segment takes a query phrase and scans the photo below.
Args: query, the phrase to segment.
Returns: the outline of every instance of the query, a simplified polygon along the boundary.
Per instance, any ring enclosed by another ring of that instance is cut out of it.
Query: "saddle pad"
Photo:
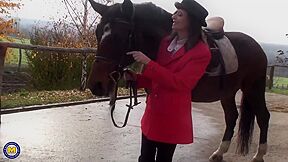
[[[230,74],[237,71],[238,67],[238,59],[234,48],[229,39],[225,36],[223,38],[216,40],[215,41],[222,55],[225,68],[225,72],[226,74]]]

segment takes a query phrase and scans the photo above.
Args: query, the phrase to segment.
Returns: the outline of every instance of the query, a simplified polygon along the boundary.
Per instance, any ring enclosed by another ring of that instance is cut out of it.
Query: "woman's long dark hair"
[[[189,33],[187,42],[186,42],[184,46],[185,50],[186,51],[187,51],[194,47],[198,42],[198,41],[202,40],[202,34],[201,36],[202,28],[200,22],[192,15],[188,14],[189,20],[189,29],[188,33]],[[170,42],[171,41],[177,36],[177,32],[173,31],[172,32],[169,37]]]

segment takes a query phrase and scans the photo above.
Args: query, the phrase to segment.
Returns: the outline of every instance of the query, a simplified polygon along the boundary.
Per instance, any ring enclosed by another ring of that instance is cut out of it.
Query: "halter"
[[[123,54],[120,59],[120,61],[116,70],[112,71],[109,75],[114,84],[113,91],[110,96],[110,103],[109,101],[112,123],[113,121],[114,126],[118,128],[122,128],[126,126],[131,109],[141,103],[142,102],[138,102],[137,95],[136,81],[127,81],[126,85],[129,89],[129,105],[126,105],[128,108],[123,125],[119,126],[115,121],[114,116],[113,114],[116,106],[117,96],[118,84],[124,71],[124,67],[123,63],[124,59],[127,55]],[[123,19],[117,18],[112,21],[114,23],[119,23],[131,26],[131,30],[129,31],[128,40],[128,49],[126,50],[130,51],[133,50],[133,46],[135,46],[134,28],[134,24],[132,20],[134,19],[134,11],[133,9],[133,14],[131,19],[130,22]],[[109,59],[103,56],[96,56],[96,59],[110,63],[114,63],[115,61]],[[134,103],[133,101],[134,98]]]

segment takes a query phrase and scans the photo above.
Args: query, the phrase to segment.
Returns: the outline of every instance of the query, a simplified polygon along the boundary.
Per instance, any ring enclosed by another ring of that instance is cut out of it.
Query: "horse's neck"
[[[144,53],[149,57],[154,60],[156,59],[156,55],[161,41],[164,36],[168,34],[168,32],[158,29],[147,29],[146,27],[146,30],[138,31],[138,36],[136,39],[138,50],[142,51]]]
[[[171,32],[172,20],[172,14],[159,7],[158,7],[151,3],[142,3],[144,4],[135,5],[135,21],[142,30],[146,33],[152,33],[158,35],[163,35]]]
[[[160,8],[156,10],[152,8],[147,8],[146,12],[151,14],[153,15],[153,11],[156,14],[153,16],[145,15],[142,13],[141,15],[143,8],[137,11],[141,12],[137,14],[136,15],[135,20],[136,18],[136,29],[138,29],[137,33],[139,34],[142,39],[140,42],[139,47],[141,47],[140,50],[147,54],[151,59],[155,59],[160,43],[160,42],[164,36],[168,35],[171,31],[172,21],[171,14]]]

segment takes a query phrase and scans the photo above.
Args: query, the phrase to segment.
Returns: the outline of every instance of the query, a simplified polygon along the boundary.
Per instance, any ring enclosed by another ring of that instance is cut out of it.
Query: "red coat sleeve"
[[[146,88],[150,89],[152,85],[152,83],[150,79],[146,77],[141,74],[137,74],[137,88]]]
[[[174,73],[164,67],[153,61],[151,61],[147,64],[146,68],[143,73],[143,76],[147,77],[156,82],[161,86],[165,86],[165,88],[170,89],[177,91],[191,91],[196,85],[199,80],[203,75],[206,69],[206,68],[210,61],[211,57],[209,50],[204,50],[205,52],[202,51],[202,54],[195,57],[191,58],[183,68],[179,71]]]

